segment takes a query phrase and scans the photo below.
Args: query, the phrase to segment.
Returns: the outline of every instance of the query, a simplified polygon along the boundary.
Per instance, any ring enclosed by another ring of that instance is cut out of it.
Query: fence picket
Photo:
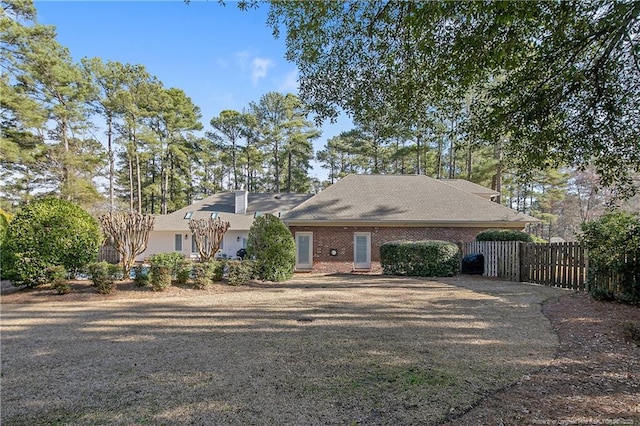
[[[483,242],[466,243],[462,245],[463,256],[474,253],[484,254],[484,276],[505,278],[514,281],[529,282],[577,290],[586,290],[587,264],[586,249],[579,243],[574,242],[564,243],[527,243],[510,241],[506,242]],[[611,278],[601,278],[606,281]]]

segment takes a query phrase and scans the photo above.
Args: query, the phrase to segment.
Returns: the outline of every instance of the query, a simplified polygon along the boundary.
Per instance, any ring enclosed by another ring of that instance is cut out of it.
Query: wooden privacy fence
[[[462,244],[462,252],[463,256],[474,253],[484,254],[484,276],[498,277],[514,281],[538,283],[545,285],[580,290],[586,289],[588,263],[587,262],[586,249],[579,243],[527,243],[515,241],[481,241]]]
[[[113,246],[107,245],[102,245],[99,250],[97,261],[105,261],[112,264],[117,264],[120,260],[119,254]]]
[[[529,243],[523,244],[520,257],[521,271],[520,281],[537,283],[552,286],[578,290],[585,290],[587,278],[587,268],[586,249],[579,243],[573,242],[569,243],[557,243],[541,244]]]
[[[484,276],[499,277],[515,281],[519,281],[520,277],[520,264],[519,257],[520,243],[516,241],[477,241],[475,242],[465,243],[462,249],[462,255],[464,256],[468,254],[477,253],[483,254],[484,258]]]

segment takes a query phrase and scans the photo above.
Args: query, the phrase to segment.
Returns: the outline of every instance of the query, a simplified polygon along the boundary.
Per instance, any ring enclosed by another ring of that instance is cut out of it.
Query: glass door
[[[371,234],[367,232],[355,232],[354,235],[354,269],[370,269],[371,265]]]
[[[296,242],[296,269],[312,269],[313,265],[313,232],[296,232],[295,236]]]

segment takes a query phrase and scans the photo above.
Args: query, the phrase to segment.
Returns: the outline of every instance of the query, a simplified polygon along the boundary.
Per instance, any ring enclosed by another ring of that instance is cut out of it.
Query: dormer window
[[[193,214],[192,210],[185,213],[184,219],[186,219],[187,220],[192,218]]]

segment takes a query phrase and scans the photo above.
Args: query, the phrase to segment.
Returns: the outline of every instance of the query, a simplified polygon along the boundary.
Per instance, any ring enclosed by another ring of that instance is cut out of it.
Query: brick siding
[[[413,241],[424,240],[442,240],[456,243],[474,241],[477,234],[489,228],[446,228],[424,227],[381,227],[359,226],[291,226],[290,230],[295,237],[295,232],[313,232],[313,272],[335,272],[348,273],[353,271],[354,232],[371,232],[371,273],[380,272],[380,246],[388,241],[403,240]],[[337,249],[337,256],[331,256],[330,249]]]

